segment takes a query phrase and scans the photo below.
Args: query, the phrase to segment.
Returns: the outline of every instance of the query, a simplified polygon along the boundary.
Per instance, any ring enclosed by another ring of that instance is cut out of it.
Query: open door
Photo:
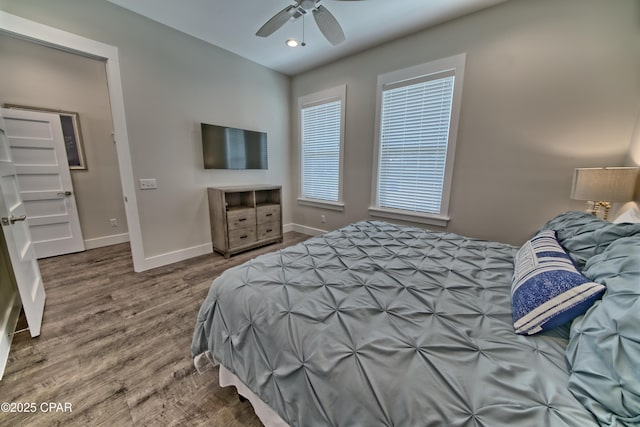
[[[85,247],[69,168],[60,118],[59,114],[12,109],[2,109],[5,125],[5,130],[17,176],[22,198],[29,220],[29,227],[37,258],[42,258],[84,251]]]
[[[0,380],[2,379],[8,359],[14,332],[16,328],[21,309],[21,303],[16,284],[3,233],[0,231]]]
[[[30,332],[32,337],[40,336],[45,300],[45,292],[28,225],[24,205],[21,199],[15,167],[12,160],[9,144],[5,132],[5,125],[0,115],[0,222],[6,243],[7,249]]]

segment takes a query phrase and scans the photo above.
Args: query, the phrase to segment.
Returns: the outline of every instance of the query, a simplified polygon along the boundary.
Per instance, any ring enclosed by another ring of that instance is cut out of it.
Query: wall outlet
[[[118,227],[118,223],[116,218],[113,218],[109,220],[112,228]]]
[[[157,189],[157,184],[156,179],[139,179],[139,188],[142,190]]]
[[[326,223],[326,219],[325,215],[321,215],[320,220],[321,218],[321,223]]]

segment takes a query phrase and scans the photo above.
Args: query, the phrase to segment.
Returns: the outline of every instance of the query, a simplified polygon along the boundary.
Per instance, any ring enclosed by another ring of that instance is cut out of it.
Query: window
[[[299,98],[300,124],[301,173],[300,186],[300,196],[297,201],[301,204],[315,206],[338,210],[342,210],[344,206],[342,202],[342,151],[344,136],[344,107],[346,95],[345,85]]]
[[[450,186],[465,58],[463,54],[379,76],[378,81],[377,127],[376,132],[377,144],[373,205],[369,210],[372,215],[443,226],[447,224]]]

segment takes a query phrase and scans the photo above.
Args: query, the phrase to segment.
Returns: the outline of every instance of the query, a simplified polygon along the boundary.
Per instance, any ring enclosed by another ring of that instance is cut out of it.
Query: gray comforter
[[[509,293],[516,247],[375,221],[362,221],[289,248],[259,257],[216,278],[199,313],[192,346],[193,356],[208,351],[292,426],[589,426],[597,423],[567,389],[568,377],[564,354],[567,343],[567,329],[531,337],[514,334]]]

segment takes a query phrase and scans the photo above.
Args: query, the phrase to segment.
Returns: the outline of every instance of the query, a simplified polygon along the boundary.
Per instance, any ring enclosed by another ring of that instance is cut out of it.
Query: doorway
[[[133,261],[134,271],[139,272],[151,268],[144,255],[139,217],[136,198],[129,142],[126,127],[126,123],[122,85],[120,78],[119,56],[117,48],[106,44],[51,27],[1,11],[0,12],[0,33],[28,40],[78,55],[105,61],[108,89],[113,126],[113,132],[115,141],[127,222]]]
[[[0,49],[3,53],[0,62],[5,77],[0,83],[5,120],[14,158],[18,172],[22,196],[26,208],[38,258],[60,255],[129,241],[116,148],[112,137],[113,123],[110,111],[105,62],[0,34]],[[64,118],[72,126],[64,127]],[[56,117],[47,118],[45,114]]]

